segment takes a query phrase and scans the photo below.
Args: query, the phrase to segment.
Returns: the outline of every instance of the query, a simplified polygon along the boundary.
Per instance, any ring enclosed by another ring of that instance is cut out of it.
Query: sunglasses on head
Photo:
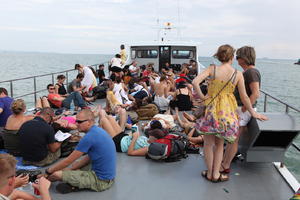
[[[83,123],[84,122],[89,120],[87,119],[85,120],[76,120],[75,122],[79,124]]]

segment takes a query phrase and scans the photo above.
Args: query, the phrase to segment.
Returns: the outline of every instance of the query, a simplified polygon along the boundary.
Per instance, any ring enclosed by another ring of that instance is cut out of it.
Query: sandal
[[[221,173],[218,179],[212,179],[211,181],[215,183],[228,181],[229,180],[229,176]]]
[[[221,172],[219,173],[225,174],[229,174],[231,170],[230,168],[225,169],[221,163],[221,167],[224,169],[219,171]]]
[[[66,183],[61,183],[57,185],[56,188],[57,191],[62,194],[66,194],[68,193],[80,191],[81,190],[77,187],[71,186],[70,184]]]
[[[201,174],[206,180],[211,181],[212,181],[212,178],[208,178],[207,174],[208,176],[208,170],[205,170],[201,172]]]

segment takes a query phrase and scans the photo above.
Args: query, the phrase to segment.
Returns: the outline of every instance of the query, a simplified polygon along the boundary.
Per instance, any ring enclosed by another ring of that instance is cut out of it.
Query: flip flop
[[[60,193],[62,194],[66,194],[68,193],[80,191],[80,189],[76,187],[69,185],[71,184],[65,183],[60,183],[56,186],[56,190]]]
[[[221,173],[218,179],[212,179],[211,181],[215,183],[228,181],[229,180],[229,176],[226,175]]]
[[[208,176],[208,170],[205,170],[201,172],[201,174],[206,180],[211,181],[213,180],[210,178],[208,178],[207,174]]]
[[[227,174],[228,174],[232,171],[231,170],[230,168],[225,169],[223,166],[223,165],[220,166],[224,169],[220,171],[220,173]]]

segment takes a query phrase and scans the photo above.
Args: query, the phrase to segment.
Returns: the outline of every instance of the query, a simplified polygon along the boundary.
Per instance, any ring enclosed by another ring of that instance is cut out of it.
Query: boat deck
[[[220,183],[210,183],[201,176],[201,171],[206,169],[205,163],[202,156],[190,153],[189,157],[178,162],[169,163],[161,162],[157,162],[140,157],[132,157],[128,156],[124,153],[118,153],[117,158],[117,174],[114,185],[108,190],[101,192],[82,191],[63,195],[56,192],[55,187],[57,183],[53,183],[51,187],[51,194],[53,199],[60,200],[71,200],[79,199],[94,200],[98,199],[121,200],[127,199],[134,200],[151,200],[155,199],[159,200],[168,199],[176,200],[191,199],[212,199],[249,200],[260,199],[269,200],[273,199],[284,200],[291,198],[293,196],[293,192],[275,168],[272,163],[245,163],[237,162],[233,164],[229,181]]]
[[[50,190],[52,199],[59,200],[74,200],[78,199],[93,200],[99,199],[120,200],[128,199],[133,200],[154,200],[152,199],[161,200],[170,199],[174,200],[193,199],[216,199],[245,200],[252,200],[256,199],[271,200],[275,199],[282,200],[287,200],[293,196],[293,191],[278,172],[272,163],[249,163],[237,161],[233,163],[229,182],[213,183],[208,181],[201,176],[201,171],[206,169],[204,157],[199,154],[189,154],[188,158],[182,160],[177,162],[168,163],[164,162],[158,162],[140,157],[131,157],[124,153],[117,153],[117,174],[114,185],[108,190],[101,192],[95,192],[87,190],[68,194],[59,194],[55,189],[56,183],[52,183]],[[104,99],[96,101],[95,105],[100,104],[104,106]]]

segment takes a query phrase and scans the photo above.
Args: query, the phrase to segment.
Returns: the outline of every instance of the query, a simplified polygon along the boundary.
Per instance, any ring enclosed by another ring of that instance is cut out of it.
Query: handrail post
[[[286,105],[286,113],[290,112],[289,111],[289,107],[290,106]]]
[[[36,88],[36,78],[34,75],[34,98],[35,106],[37,101]]]
[[[264,112],[266,112],[267,108],[267,94],[265,94],[264,103]]]
[[[13,99],[13,83],[14,82],[10,81],[10,88],[11,96]]]
[[[51,76],[52,74],[52,83],[54,86],[54,74],[52,72]]]
[[[66,73],[66,83],[68,87],[68,70]]]

